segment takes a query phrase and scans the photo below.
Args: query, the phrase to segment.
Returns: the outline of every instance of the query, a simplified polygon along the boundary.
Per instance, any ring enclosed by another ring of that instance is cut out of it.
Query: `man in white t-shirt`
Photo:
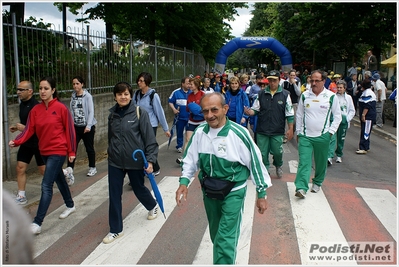
[[[380,128],[384,127],[383,126],[383,111],[384,105],[386,98],[386,87],[384,83],[380,80],[380,76],[377,72],[371,77],[373,88],[374,88],[374,92],[377,98],[376,107],[376,125]]]

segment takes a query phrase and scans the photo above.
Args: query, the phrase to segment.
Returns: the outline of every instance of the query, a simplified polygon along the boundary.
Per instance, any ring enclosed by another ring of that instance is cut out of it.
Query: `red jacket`
[[[37,105],[30,111],[27,123],[24,130],[15,138],[14,142],[15,146],[19,146],[29,139],[35,132],[38,137],[39,141],[39,148],[41,155],[47,156],[51,155],[72,156],[76,156],[76,140],[73,119],[66,105],[56,99],[56,98],[50,101],[47,108],[44,101]]]

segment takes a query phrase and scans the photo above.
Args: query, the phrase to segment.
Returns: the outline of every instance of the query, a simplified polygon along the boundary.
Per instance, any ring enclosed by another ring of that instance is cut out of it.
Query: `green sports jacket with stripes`
[[[249,175],[256,187],[258,198],[264,198],[266,195],[266,189],[272,185],[270,177],[267,170],[262,161],[262,157],[259,149],[252,139],[248,130],[236,123],[232,122],[226,118],[226,123],[215,138],[209,137],[210,126],[206,123],[199,125],[196,129],[187,145],[184,155],[182,165],[182,175],[180,178],[180,184],[188,186],[194,175],[200,169],[198,176],[201,181],[205,173],[211,177],[237,182],[232,191],[245,188]]]

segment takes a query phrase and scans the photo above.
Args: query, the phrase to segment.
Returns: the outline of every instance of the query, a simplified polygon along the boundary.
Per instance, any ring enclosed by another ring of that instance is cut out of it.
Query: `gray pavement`
[[[28,203],[22,206],[26,208],[39,203],[41,192],[41,184],[42,176],[37,172],[28,175],[26,190],[26,194],[28,198]],[[386,119],[383,127],[381,128],[374,126],[372,132],[376,134],[380,135],[387,139],[393,141],[396,145],[397,135],[397,129],[393,127],[393,121]],[[75,186],[80,183],[86,182],[86,179],[98,180],[94,177],[87,177],[86,174],[88,169],[86,161],[80,161],[75,164],[75,168],[74,172],[75,178],[75,184],[72,186]],[[14,196],[17,192],[17,181],[3,181],[3,189],[11,192]],[[101,156],[101,160],[97,161],[96,166],[98,170],[98,173],[106,173],[107,169],[107,163],[106,156]],[[157,139],[160,145],[167,141],[167,139],[163,133],[162,129],[158,128]],[[352,123],[360,124],[359,118],[357,116],[353,119]],[[56,185],[54,185],[54,193],[58,192],[58,189]]]

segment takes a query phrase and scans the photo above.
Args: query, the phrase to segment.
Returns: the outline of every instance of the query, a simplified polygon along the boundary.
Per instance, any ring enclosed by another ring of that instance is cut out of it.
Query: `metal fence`
[[[153,80],[150,86],[154,87],[167,84],[180,83],[181,78],[190,74],[201,75],[209,68],[201,54],[185,49],[156,44],[146,44],[142,42],[129,40],[122,40],[114,36],[109,37],[104,33],[91,31],[89,27],[78,29],[68,27],[66,32],[61,31],[52,24],[48,27],[42,23],[16,23],[14,13],[9,17],[3,15],[3,85],[8,103],[17,103],[16,86],[22,80],[30,80],[37,89],[41,78],[45,76],[51,76],[57,80],[57,90],[62,97],[69,97],[72,91],[72,78],[76,75],[82,76],[86,81],[85,87],[93,94],[109,92],[117,82],[126,81],[132,84],[136,88],[135,79],[143,71],[151,73]]]

